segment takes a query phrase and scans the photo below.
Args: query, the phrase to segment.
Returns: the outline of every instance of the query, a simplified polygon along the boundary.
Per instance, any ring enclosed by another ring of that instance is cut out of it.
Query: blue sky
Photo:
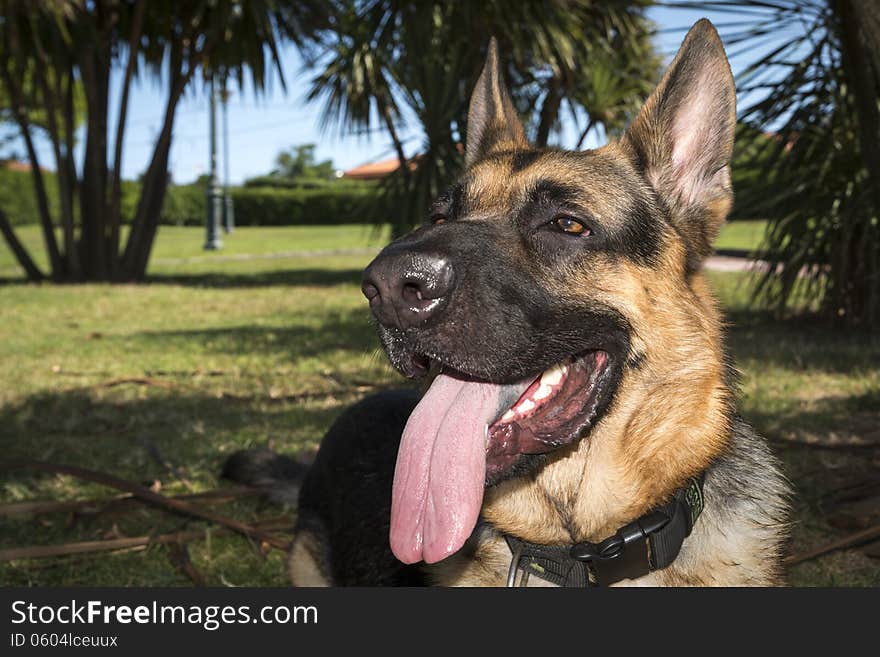
[[[229,104],[230,181],[234,184],[269,171],[278,152],[295,144],[315,143],[317,159],[331,159],[339,170],[393,155],[389,142],[382,132],[368,136],[340,135],[334,130],[322,131],[320,127],[321,103],[307,104],[303,98],[309,83],[309,74],[301,70],[299,56],[291,46],[283,52],[283,66],[287,87],[286,95],[277,80],[271,81],[267,90],[257,98],[249,88],[242,93],[235,90]],[[170,166],[174,182],[190,182],[208,170],[208,96],[201,86],[193,85],[178,107]],[[157,81],[143,80],[134,84],[130,101],[124,153],[123,174],[125,178],[134,178],[146,168],[161,121],[164,93]],[[685,32],[667,28],[687,27],[707,12],[652,7],[648,13],[661,30],[657,37],[659,49],[667,59],[673,55]],[[565,115],[559,145],[571,147],[576,140],[575,129]],[[54,164],[48,144],[40,144],[41,165],[50,167]],[[417,149],[417,131],[405,128],[403,135],[410,138],[408,153]],[[751,55],[732,59],[734,74],[750,60]],[[716,23],[732,19],[731,14],[707,15]],[[121,75],[117,74],[112,84],[113,91],[119,90]],[[25,149],[14,142],[11,150],[21,155]]]

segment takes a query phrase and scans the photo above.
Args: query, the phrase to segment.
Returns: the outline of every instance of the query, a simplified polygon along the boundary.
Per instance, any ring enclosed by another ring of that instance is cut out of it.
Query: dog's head
[[[485,486],[535,473],[588,436],[616,404],[617,393],[629,372],[668,362],[670,350],[684,356],[683,335],[671,338],[655,325],[694,317],[692,282],[731,205],[730,162],[735,122],[735,91],[727,59],[717,33],[707,20],[694,25],[658,86],[620,142],[595,150],[575,152],[530,147],[502,82],[494,40],[469,107],[464,175],[435,203],[423,226],[386,247],[365,271],[363,288],[378,324],[379,335],[393,365],[413,379],[439,371],[404,432],[397,466],[392,509],[392,547],[402,561],[437,561],[459,548],[475,524]]]

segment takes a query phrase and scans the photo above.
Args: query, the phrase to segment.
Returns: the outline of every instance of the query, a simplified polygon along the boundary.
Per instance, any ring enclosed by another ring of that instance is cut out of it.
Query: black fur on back
[[[333,582],[337,586],[416,586],[425,584],[423,573],[417,567],[404,565],[392,555],[389,541],[391,494],[394,470],[400,438],[406,423],[419,398],[415,390],[390,390],[371,395],[346,410],[333,424],[322,441],[318,454],[301,487],[297,530],[307,530],[325,541]]]
[[[389,390],[370,395],[347,409],[337,418],[324,437],[314,461],[310,467],[264,447],[236,452],[229,457],[224,465],[221,477],[262,489],[270,500],[297,507],[297,520],[294,533],[308,532],[323,545],[330,577],[334,586],[420,586],[427,582],[418,567],[404,565],[393,556],[389,542],[391,494],[394,470],[399,443],[406,422],[420,397],[415,390]]]

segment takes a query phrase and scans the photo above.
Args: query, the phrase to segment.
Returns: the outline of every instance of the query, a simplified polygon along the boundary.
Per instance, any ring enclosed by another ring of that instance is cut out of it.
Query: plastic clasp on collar
[[[648,547],[648,537],[653,533],[663,528],[670,520],[670,516],[662,511],[654,511],[636,521],[621,528],[612,536],[596,544],[589,542],[581,542],[571,547],[570,556],[575,560],[588,562],[598,585],[603,586],[625,579],[635,579],[648,573],[651,569]]]
[[[618,533],[604,540],[597,544],[586,541],[573,545],[570,551],[570,556],[577,561],[595,562],[593,561],[605,561],[617,558],[621,553],[625,546],[625,539]]]

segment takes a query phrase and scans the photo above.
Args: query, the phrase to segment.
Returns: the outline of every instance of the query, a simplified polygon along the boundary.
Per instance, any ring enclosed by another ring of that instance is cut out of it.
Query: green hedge
[[[236,224],[241,226],[262,225],[271,226],[316,224],[369,223],[374,215],[377,200],[375,187],[368,185],[343,185],[313,189],[295,189],[260,187],[236,187],[230,189],[234,204]],[[14,226],[38,223],[39,217],[31,173],[0,168],[0,205]],[[160,219],[161,224],[197,226],[204,225],[206,213],[205,188],[201,185],[172,185],[167,192]],[[123,221],[130,222],[135,212],[140,192],[139,182],[124,181],[121,205]],[[44,174],[53,219],[58,220],[57,182],[53,173],[49,172]]]
[[[331,188],[337,191],[344,189],[358,189],[367,190],[376,187],[375,182],[355,179],[343,178],[324,179],[320,178],[298,178],[290,179],[272,175],[265,175],[244,180],[243,187],[248,188],[308,189],[319,189],[324,190]]]
[[[171,225],[204,225],[206,214],[206,203],[205,190],[202,185],[177,185],[169,187],[166,194],[160,219],[160,224]]]
[[[235,220],[237,225],[269,225],[273,226],[318,224],[325,225],[348,223],[369,223],[373,215],[376,198],[375,193],[369,190],[285,190],[262,188],[238,188],[233,190],[232,197],[235,210]]]
[[[17,226],[39,222],[39,213],[31,174],[27,172],[10,170],[0,166],[0,206],[6,214],[11,224]],[[49,200],[50,210],[53,217],[57,217],[58,209],[57,183],[54,174],[48,172],[43,174]]]
[[[323,225],[346,223],[369,223],[376,200],[375,192],[368,189],[337,189],[297,190],[266,188],[247,188],[235,187],[230,190],[233,201],[236,225],[243,226]],[[167,193],[160,220],[163,225],[203,225],[206,217],[206,198],[204,188],[200,185],[171,186]],[[135,207],[137,189],[133,189],[131,208]],[[129,220],[133,211],[126,216]]]

